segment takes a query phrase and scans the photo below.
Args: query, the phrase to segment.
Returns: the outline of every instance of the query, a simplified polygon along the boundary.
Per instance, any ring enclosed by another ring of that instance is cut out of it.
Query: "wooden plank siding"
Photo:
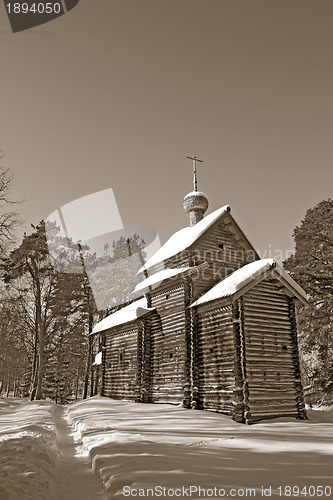
[[[157,312],[151,316],[150,344],[150,379],[149,400],[153,402],[160,402],[179,403],[183,401],[184,395],[186,356],[186,323],[185,300],[185,290],[183,284],[178,284],[178,286],[171,288],[165,288],[151,293],[151,307],[157,308]]]
[[[235,385],[234,366],[234,338],[232,320],[232,312],[231,305],[205,312],[198,311],[197,354],[198,390],[199,408],[209,409],[222,412],[231,415],[234,413],[234,404],[233,397]]]
[[[280,292],[275,283],[265,280],[246,292],[241,300],[243,327],[244,331],[246,375],[248,390],[248,404],[251,409],[247,419],[253,421],[265,418],[271,418],[279,416],[292,416],[299,417],[298,392],[295,383],[296,357],[298,360],[297,344],[295,348],[295,338],[292,331],[292,324],[290,314],[290,297]]]

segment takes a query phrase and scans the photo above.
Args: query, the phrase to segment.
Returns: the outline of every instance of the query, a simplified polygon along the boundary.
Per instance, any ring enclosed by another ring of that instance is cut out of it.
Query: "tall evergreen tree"
[[[10,253],[9,257],[2,260],[2,273],[6,288],[7,301],[2,303],[3,320],[0,324],[0,339],[4,341],[5,351],[0,359],[0,374],[4,385],[13,384],[16,379],[13,374],[20,374],[20,385],[24,394],[29,390],[31,399],[39,399],[46,396],[61,402],[81,396],[86,397],[93,394],[95,389],[92,365],[93,356],[98,339],[90,335],[94,323],[107,315],[114,305],[114,301],[127,301],[133,288],[133,279],[137,280],[136,273],[142,261],[135,258],[144,242],[137,236],[127,240],[119,239],[115,245],[116,251],[114,255],[98,258],[90,253],[87,247],[79,247],[70,240],[61,236],[59,228],[54,224],[42,221],[30,235],[24,235],[21,245]],[[100,284],[100,291],[105,300],[106,310],[97,310],[91,286],[91,279],[95,280],[93,285]],[[131,243],[135,250],[134,257],[129,251]],[[18,350],[20,354],[20,371],[18,367]],[[16,325],[10,329],[8,325]],[[30,368],[30,375],[26,381]]]
[[[47,366],[49,374],[52,363],[55,371],[59,371],[58,363],[54,362],[60,356],[55,356],[56,352],[66,344],[65,339],[78,329],[84,332],[84,314],[85,300],[82,283],[82,275],[71,271],[76,271],[81,268],[80,264],[68,258],[64,255],[73,244],[57,235],[57,227],[48,228],[48,238],[53,231],[53,238],[58,239],[59,261],[66,273],[55,269],[50,259],[44,221],[42,221],[30,235],[24,235],[21,245],[11,253],[8,259],[4,260],[3,269],[4,281],[10,285],[11,302],[21,329],[30,343],[31,375],[31,399],[40,399],[46,395],[43,384]],[[62,362],[66,363],[70,356],[67,352]]]
[[[300,226],[296,227],[293,234],[296,246],[295,253],[284,262],[284,267],[289,271],[291,275],[304,289],[308,293],[310,305],[307,307],[299,306],[300,350],[307,374],[315,390],[326,400],[333,400],[333,282],[332,278],[333,264],[333,200],[329,199],[321,202],[313,208],[308,210]]]

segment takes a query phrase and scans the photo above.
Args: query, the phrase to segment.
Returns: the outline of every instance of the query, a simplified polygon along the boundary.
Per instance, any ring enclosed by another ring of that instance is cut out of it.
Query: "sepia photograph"
[[[333,2],[327,0],[3,0],[0,11],[0,500],[107,500],[131,498],[237,499],[252,498],[333,499]]]

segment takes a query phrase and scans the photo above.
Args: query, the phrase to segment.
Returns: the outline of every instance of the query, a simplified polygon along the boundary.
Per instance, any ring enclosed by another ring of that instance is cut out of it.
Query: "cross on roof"
[[[193,168],[193,181],[194,191],[197,191],[197,175],[196,162],[204,163],[202,162],[204,161],[199,159],[195,156],[191,156],[193,157],[187,156],[187,158],[192,160]]]

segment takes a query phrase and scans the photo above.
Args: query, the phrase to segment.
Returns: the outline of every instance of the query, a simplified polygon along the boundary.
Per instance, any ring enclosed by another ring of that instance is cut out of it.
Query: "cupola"
[[[191,227],[198,223],[203,217],[209,205],[208,200],[206,196],[203,192],[197,190],[197,174],[196,163],[198,162],[202,163],[203,161],[198,159],[196,156],[189,157],[186,158],[193,160],[193,184],[194,188],[192,192],[188,193],[185,197],[183,203],[183,207],[185,212],[189,214],[190,222]]]

